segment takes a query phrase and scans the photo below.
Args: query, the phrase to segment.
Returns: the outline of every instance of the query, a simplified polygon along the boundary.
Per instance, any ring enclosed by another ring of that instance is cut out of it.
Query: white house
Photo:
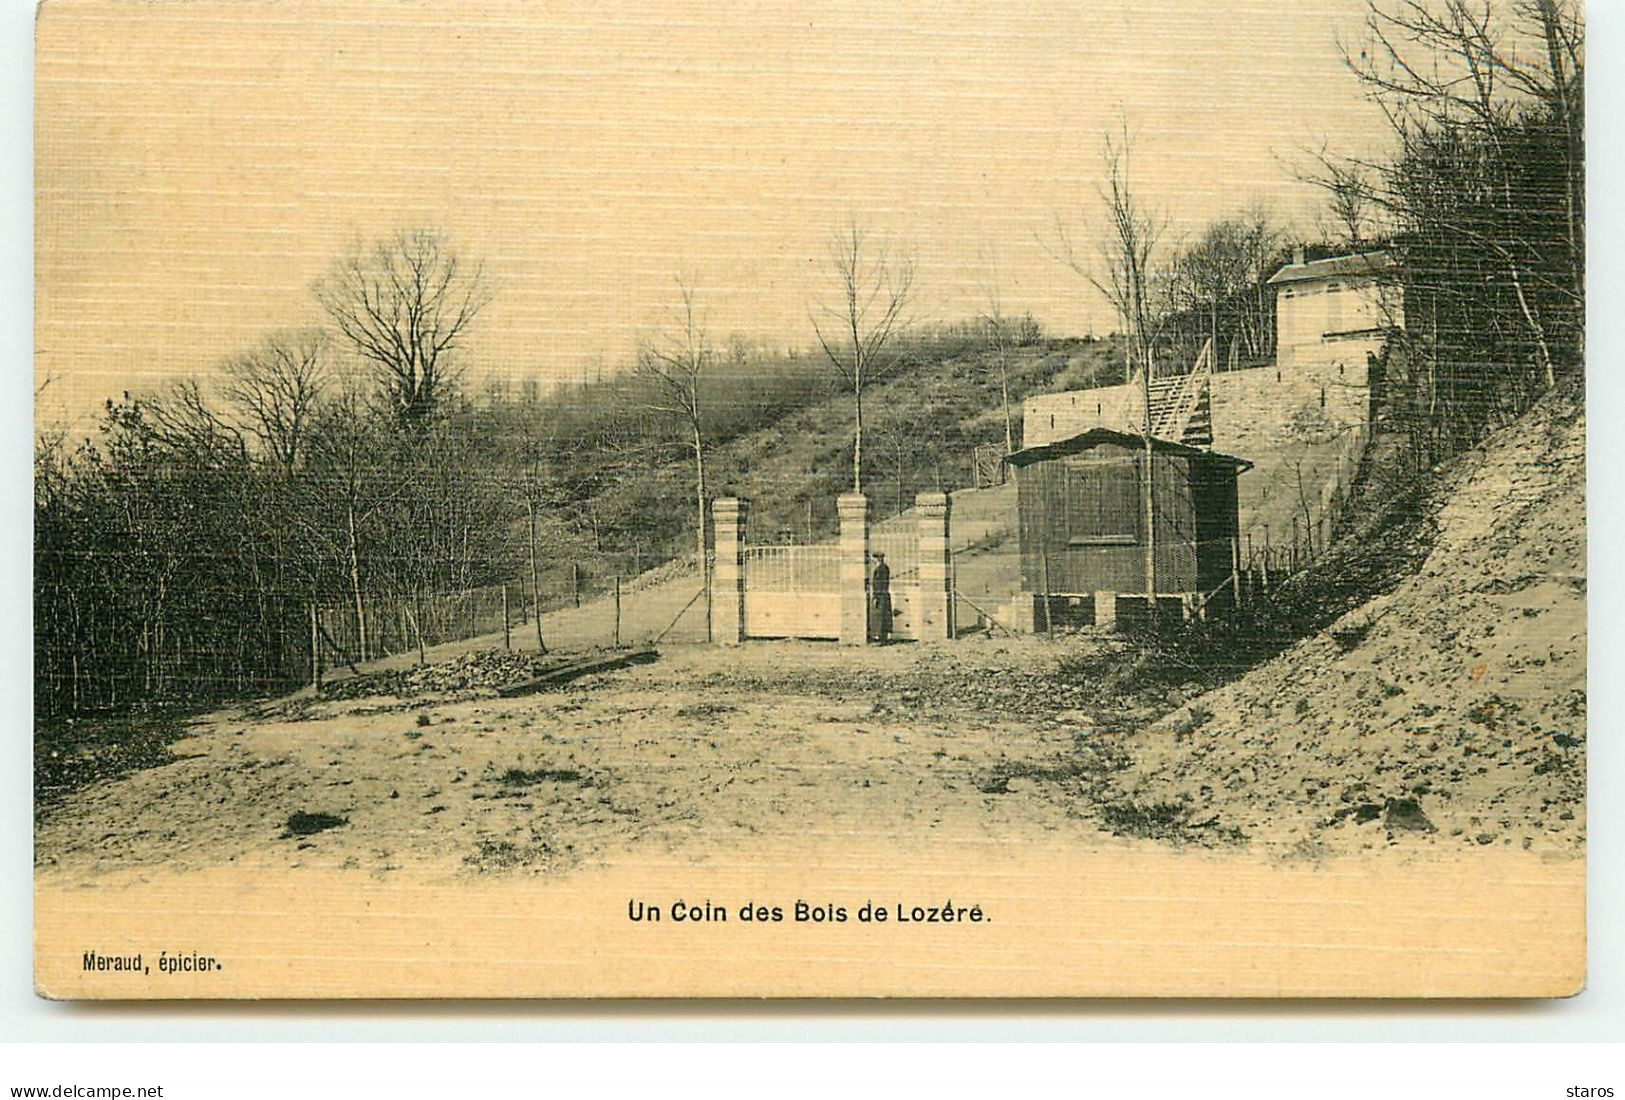
[[[1389,252],[1381,251],[1304,262],[1301,257],[1281,269],[1267,283],[1277,289],[1277,367],[1283,370],[1312,365],[1364,366],[1366,355],[1380,352],[1388,331],[1403,326],[1403,309],[1399,289],[1392,277],[1397,265]]]

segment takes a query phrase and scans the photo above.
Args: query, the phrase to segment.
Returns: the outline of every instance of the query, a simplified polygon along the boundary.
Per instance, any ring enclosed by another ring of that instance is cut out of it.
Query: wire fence
[[[1268,588],[1277,580],[1303,569],[1323,554],[1340,532],[1340,525],[1351,498],[1367,439],[1365,428],[1358,426],[1347,433],[1332,462],[1332,471],[1318,486],[1311,497],[1300,497],[1297,514],[1289,516],[1286,530],[1273,529],[1268,524],[1256,523],[1242,534],[1240,553],[1243,574],[1249,584]]]
[[[617,647],[654,642],[707,642],[713,635],[705,572],[690,555],[632,573],[632,569],[648,564],[629,556],[623,561],[607,556],[594,561],[557,564],[503,584],[421,594],[371,593],[315,608],[311,633],[323,669],[409,655],[435,660],[434,648],[460,643],[526,650],[572,650]],[[833,592],[839,590],[841,554],[838,544],[749,546],[743,550],[746,587],[762,592]],[[895,586],[917,580],[921,550],[918,532],[911,529],[872,533],[868,566],[871,572],[879,555],[884,555]],[[714,568],[714,558],[708,555],[706,569]]]
[[[526,605],[526,593],[512,585],[503,585],[408,597],[363,597],[358,606],[330,606],[319,609],[316,619],[322,640],[331,648],[331,656],[348,663],[358,663],[502,631],[506,625],[522,620],[527,613],[534,616],[534,604]]]
[[[612,571],[615,561],[555,565],[517,581],[447,592],[408,595],[372,594],[315,609],[312,633],[324,669],[413,654],[432,660],[431,649],[455,643],[523,650],[574,650],[619,647],[657,641],[705,641],[709,639],[709,602],[705,597],[705,578],[691,554],[632,576]]]
[[[196,703],[283,691],[303,682],[310,666],[309,602],[306,598],[271,593],[245,609],[220,610],[209,614],[157,616],[145,629],[130,629],[136,611],[78,590],[36,598],[34,659],[35,709],[37,716],[125,708],[151,703]],[[219,593],[223,606],[230,595]]]

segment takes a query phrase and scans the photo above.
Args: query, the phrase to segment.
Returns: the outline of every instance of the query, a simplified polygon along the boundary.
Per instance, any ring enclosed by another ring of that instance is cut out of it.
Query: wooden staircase
[[[1213,442],[1211,399],[1212,351],[1210,340],[1202,349],[1192,370],[1186,374],[1152,379],[1150,384],[1152,436],[1198,447],[1211,447]]]

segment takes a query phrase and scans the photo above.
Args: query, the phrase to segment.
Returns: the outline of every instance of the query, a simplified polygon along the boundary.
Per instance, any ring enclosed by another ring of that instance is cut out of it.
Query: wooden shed
[[[1052,623],[1103,624],[1115,621],[1119,613],[1142,615],[1147,611],[1145,570],[1144,437],[1096,427],[1072,437],[1018,451],[1008,457],[1017,481],[1022,588],[1033,606],[1031,627],[1041,628]],[[1156,438],[1151,441],[1158,609],[1202,613],[1212,604],[1233,603],[1239,532],[1237,477],[1252,464],[1239,458]]]

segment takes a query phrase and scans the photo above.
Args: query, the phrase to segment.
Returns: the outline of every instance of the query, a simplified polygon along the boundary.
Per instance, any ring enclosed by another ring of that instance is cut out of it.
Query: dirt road
[[[1147,742],[1175,698],[1111,699],[1077,673],[1079,656],[1115,659],[1110,639],[967,639],[950,647],[894,646],[856,652],[806,643],[666,647],[657,663],[602,674],[557,692],[518,697],[300,699],[209,716],[173,748],[173,762],[91,785],[43,806],[36,834],[37,982],[53,996],[493,996],[1033,994],[1454,995],[1552,996],[1573,992],[1584,970],[1582,817],[1519,818],[1516,844],[1482,846],[1455,833],[1452,816],[1486,813],[1472,776],[1454,799],[1422,798],[1439,827],[1428,832],[1275,796],[1294,777],[1347,781],[1327,759],[1295,753],[1241,781],[1226,768],[1205,792],[1145,794]],[[743,904],[861,903],[985,905],[993,924],[948,926],[736,924]],[[109,944],[123,951],[183,949],[225,960],[225,971],[166,981],[83,973],[82,953]],[[631,923],[628,898],[724,906],[732,924]],[[1555,775],[1532,772],[1523,788],[1557,791]]]
[[[956,714],[920,695],[944,675],[968,677],[971,693],[989,660],[1016,668],[1034,647],[972,643],[976,653],[950,656],[899,646],[853,656],[829,646],[786,643],[727,650],[671,646],[656,665],[597,676],[563,691],[514,699],[362,699],[301,704],[256,719],[240,709],[208,716],[175,748],[176,762],[87,789],[44,812],[37,836],[41,867],[88,875],[162,865],[170,870],[214,866],[354,868],[384,876],[406,868],[433,876],[499,871],[552,872],[590,861],[618,860],[647,846],[701,853],[745,838],[862,832],[870,838],[939,834],[986,839],[1057,830],[1098,838],[1100,829],[1008,769],[1050,767],[1076,754],[1077,725],[1014,714],[1012,705]]]
[[[1382,819],[1326,818],[1310,801],[1261,821],[1246,783],[1216,784],[1179,802],[1137,800],[1148,725],[1180,698],[1112,699],[1063,672],[1065,663],[1110,641],[973,638],[944,648],[899,645],[856,652],[810,643],[761,643],[739,648],[669,646],[656,664],[597,675],[562,690],[512,699],[433,696],[302,700],[208,716],[174,749],[174,762],[96,785],[43,808],[36,841],[41,873],[79,878],[160,867],[172,871],[230,866],[264,869],[319,868],[433,879],[484,874],[548,874],[653,855],[704,858],[741,849],[834,843],[856,835],[873,844],[1018,844],[1040,839],[1096,847],[1139,837],[1177,846],[1242,847],[1288,857],[1375,848],[1460,844],[1448,831],[1391,830]],[[1531,846],[1571,851],[1581,826],[1553,809],[1544,820],[1518,823]],[[1322,780],[1326,761],[1305,759],[1305,774]]]

